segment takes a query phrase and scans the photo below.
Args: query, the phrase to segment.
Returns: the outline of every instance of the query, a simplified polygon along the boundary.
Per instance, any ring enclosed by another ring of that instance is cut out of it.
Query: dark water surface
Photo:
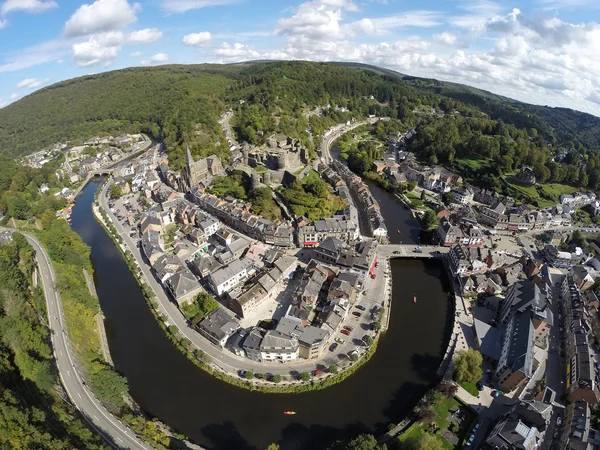
[[[390,421],[398,422],[414,405],[435,380],[435,374],[449,339],[451,312],[448,307],[448,288],[441,263],[407,260],[393,261],[392,266],[394,288],[390,329],[382,338],[374,358],[344,382],[325,390],[301,394],[261,394],[232,386],[213,378],[189,362],[167,338],[150,312],[140,289],[114,244],[92,216],[91,205],[100,181],[93,181],[81,193],[72,214],[72,227],[91,248],[97,289],[101,306],[106,318],[108,341],[117,370],[127,377],[132,396],[147,413],[156,417],[203,446],[216,449],[264,449],[272,442],[280,443],[282,450],[324,448],[334,440],[354,435],[360,432],[383,432]],[[400,228],[404,236],[413,236],[413,223],[407,211],[389,194],[374,186],[373,190],[380,203],[389,227]],[[286,410],[298,411],[296,416],[286,416],[281,413]],[[412,302],[414,294],[419,298],[416,304]]]

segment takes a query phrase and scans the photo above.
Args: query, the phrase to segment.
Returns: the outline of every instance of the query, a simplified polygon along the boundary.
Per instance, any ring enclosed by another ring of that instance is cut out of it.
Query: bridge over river
[[[448,253],[450,248],[431,245],[400,244],[399,244],[380,244],[377,248],[377,255],[381,258],[442,258]]]

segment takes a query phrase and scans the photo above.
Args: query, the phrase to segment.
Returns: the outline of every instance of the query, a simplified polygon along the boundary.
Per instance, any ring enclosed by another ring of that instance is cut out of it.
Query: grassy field
[[[534,200],[537,200],[540,207],[548,207],[552,206],[558,202],[561,195],[574,193],[578,190],[572,186],[556,183],[548,183],[533,185],[529,185],[522,182],[514,175],[507,177],[505,179],[508,184],[515,189],[529,196]]]
[[[461,158],[453,160],[453,166],[457,171],[461,171],[461,169],[470,169],[470,171],[473,171],[488,167],[493,164],[493,160],[489,158],[478,159],[472,158]]]
[[[464,383],[459,383],[461,387],[462,387],[468,392],[472,395],[476,397],[479,396],[479,391],[476,386],[476,383],[472,382],[462,382]]]
[[[441,431],[446,429],[450,423],[449,418],[450,410],[455,407],[460,407],[461,405],[455,398],[444,398],[433,407],[437,417],[434,421],[438,426],[440,431],[432,435],[440,442],[444,449],[451,450],[455,447],[447,441],[441,434]],[[414,422],[398,439],[402,442],[415,438],[419,438],[420,435],[427,432],[428,425],[417,422]]]

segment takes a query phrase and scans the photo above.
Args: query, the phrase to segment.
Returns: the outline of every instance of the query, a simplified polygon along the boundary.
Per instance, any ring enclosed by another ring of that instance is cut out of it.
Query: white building
[[[457,188],[452,191],[454,198],[455,202],[457,202],[463,204],[467,204],[472,202],[474,194],[473,193],[469,188]]]
[[[209,275],[208,282],[215,293],[220,296],[220,295],[231,290],[239,284],[247,279],[249,275],[253,272],[253,261],[247,258],[242,258],[244,259],[232,261],[229,265],[222,267]]]
[[[217,232],[221,226],[221,222],[211,217],[207,217],[207,218],[199,223],[199,227],[204,233],[207,238],[211,236]]]

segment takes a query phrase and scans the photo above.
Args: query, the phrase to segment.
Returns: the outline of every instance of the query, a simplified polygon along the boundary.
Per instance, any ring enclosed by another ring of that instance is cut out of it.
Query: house
[[[214,236],[219,243],[224,246],[227,246],[232,243],[234,236],[231,232],[226,229],[222,228],[219,228],[214,234]]]
[[[453,245],[448,254],[450,262],[450,266],[454,274],[462,274],[470,271],[471,267],[470,256],[466,248],[461,245]]]
[[[219,230],[221,226],[221,222],[220,222],[214,218],[210,217],[206,217],[201,221],[199,223],[199,227],[207,238],[213,235]]]
[[[560,450],[594,450],[600,447],[600,432],[592,427],[592,412],[590,406],[586,401],[578,400],[571,403],[567,404],[564,417],[563,428],[559,443],[555,447]]]
[[[522,166],[519,173],[517,177],[520,181],[526,184],[532,185],[536,184],[536,179],[534,170],[530,167],[526,166]]]
[[[198,331],[204,336],[212,342],[219,345],[223,348],[230,336],[232,336],[239,328],[239,323],[232,314],[224,308],[220,307],[207,315],[198,325]]]
[[[262,361],[279,361],[283,362],[296,360],[299,356],[299,345],[298,340],[274,330],[271,330],[266,332],[259,346]]]
[[[543,254],[546,260],[555,267],[566,268],[571,267],[574,261],[572,254],[568,252],[558,250],[558,248],[553,245],[547,244],[543,250]]]
[[[252,261],[246,258],[232,261],[229,265],[220,268],[208,276],[208,282],[212,290],[218,295],[220,295],[231,290],[247,278],[253,265]]]
[[[139,228],[141,233],[144,234],[148,231],[154,231],[159,233],[162,232],[162,224],[160,218],[153,213],[145,213],[142,217],[139,223]]]
[[[530,280],[524,280],[516,282],[510,286],[505,299],[501,306],[499,314],[499,322],[505,323],[510,320],[512,315],[516,313],[521,313],[527,315],[531,321],[534,332],[534,339],[538,345],[543,346],[551,328],[554,323],[554,319],[551,308],[551,291]]]
[[[515,314],[511,315],[505,327],[502,338],[500,356],[494,374],[497,386],[502,390],[506,392],[511,392],[529,380],[533,374],[533,363],[535,330],[531,319],[531,315],[526,312],[518,312]]]
[[[163,242],[159,232],[151,229],[150,229],[142,234],[141,244],[142,250],[146,258],[151,266],[153,266],[160,256],[164,254]]]
[[[595,283],[595,279],[590,273],[588,269],[584,266],[574,266],[571,270],[574,282],[578,289],[582,292],[584,292],[591,288]]]
[[[79,175],[75,174],[71,174],[69,177],[69,181],[72,186],[80,181],[80,179]]]
[[[569,401],[583,400],[593,406],[600,400],[600,394],[597,383],[597,373],[595,363],[595,354],[590,343],[592,335],[592,329],[588,321],[588,312],[584,297],[579,290],[573,276],[569,273],[562,282],[561,296],[564,318],[565,328],[566,371],[568,375],[565,385],[566,396]]]
[[[505,450],[534,450],[539,447],[550,422],[552,411],[552,406],[546,403],[537,401],[520,401],[513,406],[497,420],[486,437],[485,442],[491,448]]]
[[[462,230],[458,227],[453,225],[447,220],[443,220],[438,227],[437,232],[440,239],[440,243],[444,246],[449,247],[454,245],[458,243],[462,240],[463,234]]]
[[[454,200],[459,203],[464,204],[472,203],[474,195],[472,191],[469,188],[463,187],[459,188],[457,188],[451,191],[454,196]]]
[[[189,269],[184,268],[171,276],[166,282],[167,288],[178,305],[181,305],[185,303],[190,303],[199,293],[204,292],[204,290],[196,278]]]

